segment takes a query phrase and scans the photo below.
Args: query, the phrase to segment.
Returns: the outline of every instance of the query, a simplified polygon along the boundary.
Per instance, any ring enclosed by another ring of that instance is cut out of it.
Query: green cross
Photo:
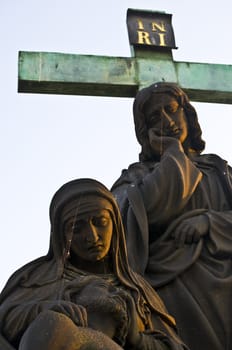
[[[19,52],[19,63],[18,92],[35,93],[100,96],[123,97],[134,97],[138,90],[155,82],[164,81],[178,83],[187,94],[192,101],[220,103],[232,104],[232,65],[185,62],[173,61],[172,50],[175,46],[172,36],[171,16],[164,13],[133,10],[129,9],[127,16],[129,37],[133,53],[132,57],[120,57],[39,52]],[[167,43],[170,38],[171,44]]]

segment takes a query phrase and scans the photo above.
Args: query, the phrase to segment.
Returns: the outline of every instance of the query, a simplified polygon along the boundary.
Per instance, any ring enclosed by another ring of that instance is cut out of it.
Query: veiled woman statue
[[[50,206],[50,216],[51,226],[50,247],[47,255],[31,262],[14,273],[7,283],[0,296],[0,348],[6,350],[10,349],[29,350],[84,350],[113,350],[126,349],[183,350],[187,348],[176,335],[174,319],[167,313],[161,300],[150,285],[129,267],[127,256],[124,233],[119,210],[112,194],[103,184],[91,179],[78,179],[65,184],[55,193]]]
[[[180,336],[192,350],[213,350],[232,349],[231,311],[232,279],[232,204],[231,169],[225,161],[215,154],[202,154],[205,144],[201,137],[201,132],[196,113],[187,96],[176,84],[161,82],[152,85],[139,91],[134,102],[134,117],[136,136],[141,146],[140,161],[129,166],[113,186],[112,190],[117,199],[124,222],[130,263],[133,269],[145,276],[161,297],[167,309],[176,319]],[[221,128],[219,115],[217,121],[209,119],[216,127]]]

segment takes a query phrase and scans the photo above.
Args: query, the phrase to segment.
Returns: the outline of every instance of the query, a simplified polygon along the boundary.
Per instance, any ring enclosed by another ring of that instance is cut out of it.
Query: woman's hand
[[[156,128],[150,128],[148,131],[148,135],[151,148],[154,154],[155,155],[160,156],[169,148],[175,147],[176,148],[182,151],[183,151],[183,149],[180,141],[176,138],[172,136],[167,136],[163,134]]]
[[[198,215],[184,220],[180,223],[173,233],[172,235],[178,247],[183,246],[183,244],[188,244],[197,243],[201,238],[203,236],[207,234],[209,229],[209,221],[207,216],[202,214],[203,215]]]

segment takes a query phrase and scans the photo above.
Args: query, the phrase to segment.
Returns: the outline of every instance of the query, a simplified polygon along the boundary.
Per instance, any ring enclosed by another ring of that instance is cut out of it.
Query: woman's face
[[[144,111],[146,118],[146,122],[148,129],[156,129],[157,135],[164,136],[171,136],[179,139],[182,144],[186,139],[188,135],[188,129],[187,122],[184,110],[178,103],[176,99],[172,96],[167,94],[161,93],[154,93],[148,101]]]
[[[91,210],[82,214],[81,213],[74,218],[73,217],[69,219],[65,227],[65,230],[67,234],[71,233],[72,238],[71,247],[71,255],[75,254],[74,255],[78,258],[91,262],[98,261],[104,258],[108,253],[110,248],[113,230],[113,223],[109,211],[103,207],[100,197],[99,199],[94,199],[96,205],[94,210]]]

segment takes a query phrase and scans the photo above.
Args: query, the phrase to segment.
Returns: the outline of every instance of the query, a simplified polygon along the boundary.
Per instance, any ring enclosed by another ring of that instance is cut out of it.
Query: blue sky
[[[126,24],[126,13],[128,8],[164,11],[173,15],[172,21],[178,50],[172,51],[175,61],[207,62],[212,63],[232,64],[231,33],[231,16],[232,6],[228,0],[213,3],[209,0],[201,1],[145,0],[141,1],[125,0],[121,1],[103,0],[93,1],[65,0],[42,0],[38,1],[24,0],[2,0],[0,7],[0,36],[1,50],[0,69],[1,83],[0,87],[1,105],[1,183],[1,218],[0,222],[1,242],[0,266],[1,264],[0,290],[10,275],[18,268],[27,262],[46,253],[48,249],[50,228],[48,216],[49,203],[54,192],[64,183],[74,178],[85,177],[94,177],[110,187],[120,174],[122,169],[138,159],[139,147],[135,138],[132,113],[132,99],[120,98],[19,94],[17,90],[17,71],[18,51],[42,51],[127,57],[131,57]],[[232,106],[198,103],[194,103],[207,145],[205,152],[218,154],[232,165],[231,142],[232,118]]]

